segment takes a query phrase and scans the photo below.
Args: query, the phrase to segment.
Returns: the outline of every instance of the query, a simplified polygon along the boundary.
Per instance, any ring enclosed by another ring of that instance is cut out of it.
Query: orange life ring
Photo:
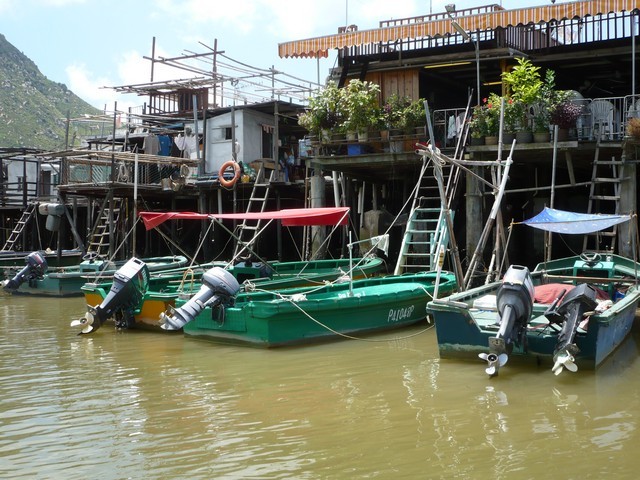
[[[236,183],[240,176],[240,168],[239,164],[231,160],[224,163],[220,168],[218,173],[218,177],[219,183],[223,186],[228,188],[233,186]],[[228,167],[232,167],[234,170],[234,176],[230,180],[226,180],[223,176]]]

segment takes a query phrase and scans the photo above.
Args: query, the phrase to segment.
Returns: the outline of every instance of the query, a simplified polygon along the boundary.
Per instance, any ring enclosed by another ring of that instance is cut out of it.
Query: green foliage
[[[64,148],[67,113],[73,118],[86,114],[100,114],[99,110],[89,105],[71,92],[65,85],[48,80],[38,69],[36,65],[19,51],[0,34],[0,109],[0,147],[33,148],[45,150],[59,150]],[[69,139],[73,138],[75,132],[69,132]]]
[[[382,108],[382,113],[383,121],[389,129],[404,129],[405,125],[405,112],[411,103],[411,98],[404,96],[400,96],[394,93],[386,100]]]
[[[404,113],[405,119],[405,129],[409,134],[417,127],[424,126],[426,123],[426,117],[424,103],[424,99],[420,98],[411,102],[405,109]]]
[[[379,116],[378,99],[380,92],[380,88],[378,84],[366,81],[361,81],[356,79],[349,82],[346,87],[344,97],[346,108],[347,117],[344,123],[345,130],[356,131],[362,131],[379,124]]]
[[[299,115],[298,119],[298,123],[312,133],[319,135],[322,130],[337,130],[342,128],[347,115],[346,108],[345,93],[339,88],[335,82],[328,82],[326,86],[310,99],[308,107],[305,112]]]
[[[511,71],[502,73],[502,78],[507,87],[514,102],[527,105],[532,103],[538,99],[543,85],[539,71],[540,67],[534,66],[531,61],[522,57],[515,58],[518,63]]]

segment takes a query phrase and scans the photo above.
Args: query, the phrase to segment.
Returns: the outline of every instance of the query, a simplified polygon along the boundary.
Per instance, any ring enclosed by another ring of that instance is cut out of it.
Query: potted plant
[[[417,129],[420,129],[420,133],[424,134],[424,128],[426,124],[426,116],[425,112],[424,99],[418,99],[411,102],[404,110],[404,128],[405,134],[415,134]]]
[[[564,100],[556,105],[551,112],[550,119],[550,123],[553,125],[557,125],[558,129],[558,140],[563,141],[567,139],[569,129],[575,128],[577,120],[582,113],[582,107],[567,100]]]
[[[372,82],[362,81],[356,79],[349,82],[345,89],[344,101],[347,115],[344,125],[347,130],[353,131],[357,131],[359,141],[368,141],[368,130],[378,124],[379,119],[378,98],[380,91],[380,86]]]
[[[403,132],[405,125],[405,110],[410,105],[411,101],[408,97],[399,95],[394,93],[389,97],[387,99],[382,107],[382,115],[387,126],[390,132],[390,137],[401,135]]]
[[[326,142],[330,140],[332,131],[338,130],[344,128],[344,123],[346,111],[343,90],[338,88],[336,82],[328,82],[327,85],[314,96],[310,98],[306,111],[298,116],[298,123],[311,133],[318,136],[320,140]]]
[[[486,103],[483,105],[476,105],[473,109],[472,115],[469,124],[469,129],[471,140],[471,145],[485,145],[485,138],[488,134],[488,124],[487,124],[489,113]]]
[[[535,142],[549,142],[549,137],[550,114],[548,107],[542,101],[541,103],[532,105],[532,129]]]
[[[626,130],[627,135],[635,140],[640,140],[640,118],[633,117],[629,119],[627,123]]]
[[[485,145],[497,145],[500,125],[500,113],[502,98],[495,93],[491,93],[488,98],[484,98],[483,102],[486,109],[486,128]]]

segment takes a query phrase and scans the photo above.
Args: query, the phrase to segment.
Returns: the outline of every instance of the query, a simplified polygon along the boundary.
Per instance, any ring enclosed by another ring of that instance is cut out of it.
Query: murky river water
[[[547,368],[509,367],[497,378],[487,379],[482,362],[439,361],[434,330],[406,338],[421,331],[423,326],[377,336],[373,340],[405,336],[393,341],[346,341],[294,349],[268,350],[221,346],[176,335],[102,329],[93,336],[76,336],[68,321],[84,312],[83,299],[38,299],[2,296],[0,300],[0,478],[74,479],[291,478],[321,479],[382,478],[519,478],[638,478],[640,433],[640,365],[637,333],[599,371],[555,376]]]

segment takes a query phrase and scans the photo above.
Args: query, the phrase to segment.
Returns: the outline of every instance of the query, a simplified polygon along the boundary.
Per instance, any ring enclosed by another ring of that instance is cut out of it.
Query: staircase
[[[20,238],[24,229],[32,217],[36,210],[37,204],[33,202],[27,205],[16,225],[3,246],[2,251],[10,251],[14,250],[15,244]]]
[[[269,178],[265,181],[265,168],[263,163],[258,171],[251,195],[247,205],[246,213],[264,212],[269,193],[271,184],[275,177],[275,170],[271,170]],[[261,220],[249,220],[245,219],[237,228],[237,242],[234,251],[233,259],[236,258],[246,245],[250,245],[255,239],[260,229],[262,222]],[[243,253],[247,253],[246,249]]]
[[[437,263],[437,253],[441,245],[446,248],[448,241],[446,222],[444,217],[440,193],[435,176],[432,162],[425,159],[420,172],[420,180],[415,190],[411,210],[400,249],[397,263],[393,274],[397,275],[402,273],[435,270]],[[447,164],[442,166],[443,172],[443,183],[447,185],[449,191],[446,198],[450,199],[454,190],[453,185],[449,180],[456,177],[451,175],[452,166]]]
[[[598,141],[594,158],[587,213],[610,214],[620,214],[620,192],[621,182],[624,178],[624,162],[617,160],[613,157],[607,161],[599,160],[600,145]],[[617,230],[617,224],[608,229],[584,235],[583,251],[589,251],[606,253],[614,251],[616,246]]]
[[[114,228],[117,232],[117,226],[120,218],[121,208],[123,202],[121,198],[113,198],[112,203],[110,208],[108,199],[105,199],[97,222],[94,228],[87,247],[87,254],[93,254],[99,256],[109,256],[110,234],[110,215],[113,219]],[[113,242],[115,245],[115,237]]]

